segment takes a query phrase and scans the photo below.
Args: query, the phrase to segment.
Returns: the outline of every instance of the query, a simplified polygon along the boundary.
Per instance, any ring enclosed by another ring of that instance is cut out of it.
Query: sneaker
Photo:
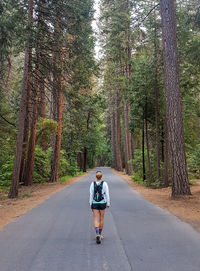
[[[96,243],[99,244],[101,243],[101,237],[102,236],[98,235],[96,237]]]
[[[103,240],[103,235],[100,235],[100,239]]]

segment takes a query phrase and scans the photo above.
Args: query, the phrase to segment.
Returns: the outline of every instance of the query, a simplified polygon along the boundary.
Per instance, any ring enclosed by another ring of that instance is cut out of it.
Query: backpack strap
[[[101,187],[101,189],[103,189],[103,185],[104,181],[102,181],[100,185]]]
[[[96,181],[92,182],[94,183],[94,193],[97,185],[96,182]]]

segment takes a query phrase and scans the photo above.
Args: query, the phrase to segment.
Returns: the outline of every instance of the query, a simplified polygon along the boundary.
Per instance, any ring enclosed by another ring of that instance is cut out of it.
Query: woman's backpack
[[[103,183],[105,181],[103,181],[99,184],[101,185],[97,185],[96,181],[95,183],[94,181],[94,195],[93,199],[97,202],[99,202],[103,200],[104,198],[103,193],[102,195]]]

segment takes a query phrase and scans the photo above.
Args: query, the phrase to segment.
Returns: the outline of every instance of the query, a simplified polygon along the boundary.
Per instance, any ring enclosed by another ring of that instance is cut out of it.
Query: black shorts
[[[105,203],[92,203],[92,204],[91,208],[97,210],[102,210],[106,209],[107,204]]]

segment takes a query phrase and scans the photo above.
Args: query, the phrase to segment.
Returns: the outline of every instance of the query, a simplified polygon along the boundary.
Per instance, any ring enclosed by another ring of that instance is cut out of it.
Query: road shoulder
[[[134,182],[131,177],[122,172],[119,172],[113,169],[112,168],[112,172],[118,175],[130,185],[133,189],[142,194],[145,199],[157,205],[162,208],[167,210],[176,216],[183,221],[189,223],[196,231],[200,232],[200,208],[199,210],[200,202],[200,186],[199,184],[191,186],[191,190],[192,194],[191,196],[181,196],[176,199],[171,199],[171,188],[153,189],[145,187]]]
[[[46,200],[51,196],[56,193],[64,189],[71,184],[79,180],[84,176],[88,174],[90,171],[88,173],[77,176],[70,179],[65,182],[61,183],[53,183],[39,184],[35,184],[29,187],[20,186],[19,197],[16,199],[11,199],[5,198],[7,199],[0,198],[0,230],[7,224],[14,220],[16,218],[29,211]]]

